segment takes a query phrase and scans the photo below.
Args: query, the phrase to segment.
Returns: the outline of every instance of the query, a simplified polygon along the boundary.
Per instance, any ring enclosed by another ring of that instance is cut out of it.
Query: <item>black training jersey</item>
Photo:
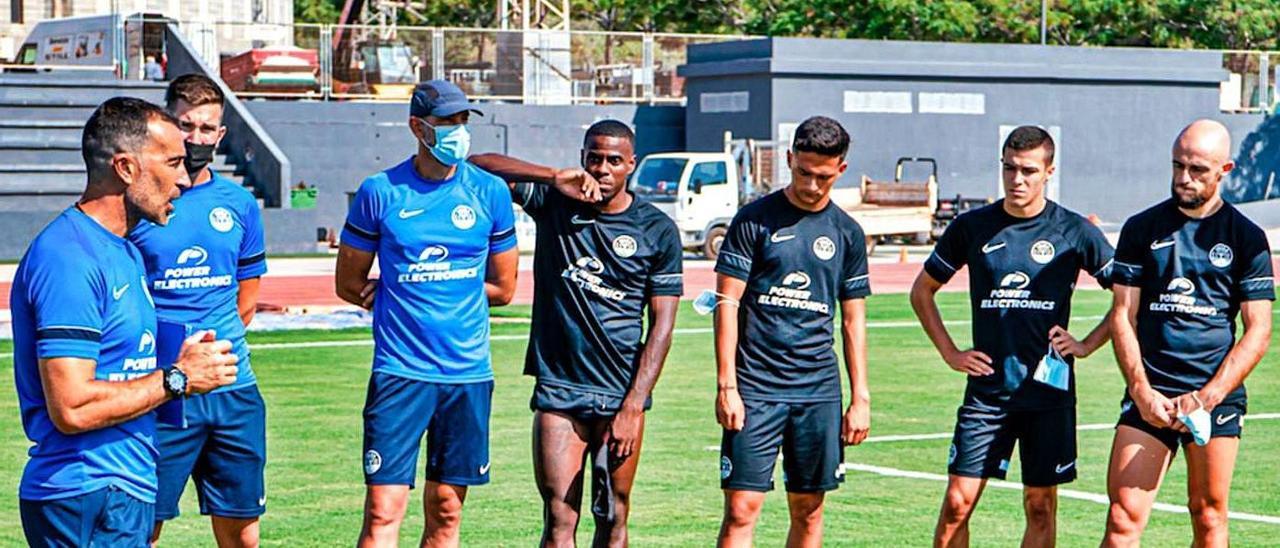
[[[1017,409],[1047,409],[1074,405],[1075,381],[1073,370],[1068,392],[1032,380],[1035,368],[1049,350],[1049,332],[1054,325],[1069,327],[1071,300],[1079,272],[1084,270],[1105,287],[1109,285],[1113,250],[1099,229],[1078,214],[1049,201],[1043,211],[1033,218],[1017,218],[1004,211],[1002,200],[960,216],[945,231],[923,269],[936,280],[945,284],[962,266],[968,266],[974,348],[992,358],[993,375],[968,377],[965,403]]]
[[[534,219],[537,228],[534,267],[534,294],[531,335],[526,357],[525,373],[537,377],[538,382],[622,397],[629,391],[642,346],[643,314],[651,296],[679,296],[683,293],[681,240],[674,222],[650,203],[635,199],[629,208],[617,214],[603,214],[587,204],[566,197],[543,184],[518,183],[513,198]]]
[[[1124,225],[1116,252],[1115,283],[1140,289],[1137,317],[1137,336],[1146,373],[1153,388],[1167,395],[1178,395],[1202,388],[1212,377],[1235,342],[1235,323],[1242,301],[1275,299],[1270,251],[1264,232],[1229,203],[1205,219],[1193,219],[1180,212],[1173,200],[1166,200],[1130,218]],[[1228,400],[1243,400],[1245,393],[1243,385],[1229,395]]]
[[[833,321],[838,301],[867,297],[870,291],[864,234],[859,224],[832,203],[820,212],[809,212],[793,206],[782,192],[775,192],[744,207],[734,218],[720,250],[716,272],[746,281],[746,288],[739,310],[739,334],[736,363],[739,392],[744,398],[775,402],[816,402],[841,400],[839,365],[833,346]]]

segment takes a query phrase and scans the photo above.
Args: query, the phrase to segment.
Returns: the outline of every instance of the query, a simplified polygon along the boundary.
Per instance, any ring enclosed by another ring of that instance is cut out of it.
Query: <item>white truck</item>
[[[642,160],[631,180],[630,187],[635,194],[651,202],[675,221],[686,249],[698,251],[710,260],[716,257],[730,222],[740,207],[785,185],[773,185],[772,167],[776,161],[785,170],[785,155],[778,157],[777,148],[766,142],[736,141],[726,138],[726,151],[715,153],[680,152],[650,154]],[[935,162],[931,159],[901,158],[898,162],[894,182],[875,182],[864,175],[858,187],[833,189],[831,196],[834,203],[858,221],[866,235],[869,252],[883,236],[905,236],[927,242],[934,227],[934,215],[938,201]],[[924,182],[903,182],[903,166],[915,162],[932,165],[932,173]]]

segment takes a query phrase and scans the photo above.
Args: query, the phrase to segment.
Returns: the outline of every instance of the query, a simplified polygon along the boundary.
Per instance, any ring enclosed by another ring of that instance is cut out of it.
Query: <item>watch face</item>
[[[178,393],[182,393],[185,392],[186,379],[185,375],[179,370],[172,368],[166,376],[166,383],[171,391]]]

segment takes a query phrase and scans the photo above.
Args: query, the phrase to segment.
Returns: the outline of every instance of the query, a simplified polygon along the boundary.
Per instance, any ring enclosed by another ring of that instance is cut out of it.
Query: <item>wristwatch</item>
[[[174,399],[186,396],[188,377],[179,367],[171,367],[164,371],[163,386],[167,393]]]

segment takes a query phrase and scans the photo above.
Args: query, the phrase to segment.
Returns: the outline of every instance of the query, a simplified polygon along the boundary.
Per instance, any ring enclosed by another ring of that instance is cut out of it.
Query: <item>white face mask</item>
[[[1198,408],[1187,413],[1178,415],[1178,419],[1190,430],[1195,443],[1199,446],[1203,446],[1208,443],[1212,433],[1212,422],[1210,413],[1204,408],[1203,403],[1193,394],[1192,396],[1200,406]]]
[[[716,306],[723,305],[739,306],[738,301],[718,293],[712,290],[708,289],[701,292],[698,296],[692,303],[695,312],[704,316],[712,313]]]

